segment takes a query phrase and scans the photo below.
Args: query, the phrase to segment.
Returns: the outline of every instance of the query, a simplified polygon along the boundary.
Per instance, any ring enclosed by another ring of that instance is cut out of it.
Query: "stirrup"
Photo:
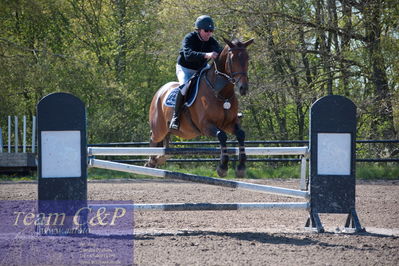
[[[180,126],[180,124],[178,118],[178,117],[173,116],[173,117],[170,124],[169,128],[171,129],[178,130]]]

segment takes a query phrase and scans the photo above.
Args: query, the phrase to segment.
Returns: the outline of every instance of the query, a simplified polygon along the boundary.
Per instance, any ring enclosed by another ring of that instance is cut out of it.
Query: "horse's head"
[[[253,41],[253,39],[243,42],[236,40],[232,42],[228,40],[224,39],[228,47],[226,47],[222,53],[226,53],[226,58],[224,68],[226,74],[230,76],[231,80],[230,81],[234,84],[236,89],[239,91],[240,95],[246,95],[248,88],[248,76],[247,76],[249,56],[246,49]]]

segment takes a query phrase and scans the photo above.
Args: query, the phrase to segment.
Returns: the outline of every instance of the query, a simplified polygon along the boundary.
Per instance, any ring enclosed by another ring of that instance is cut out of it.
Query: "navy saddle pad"
[[[190,107],[194,102],[196,98],[198,91],[198,86],[193,85],[191,84],[189,89],[188,91],[188,95],[186,95],[186,99],[185,104],[187,107]],[[172,107],[174,107],[179,87],[176,87],[171,91],[164,102],[165,106]],[[197,83],[195,80],[194,83]]]

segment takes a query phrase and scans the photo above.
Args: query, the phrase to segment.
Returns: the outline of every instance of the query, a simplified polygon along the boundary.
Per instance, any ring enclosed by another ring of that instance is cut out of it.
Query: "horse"
[[[253,41],[253,39],[243,42],[236,40],[230,41],[223,38],[226,44],[223,49],[210,67],[203,75],[199,77],[199,90],[194,103],[182,111],[180,117],[180,128],[177,130],[169,129],[169,125],[173,114],[173,107],[168,107],[164,105],[165,97],[167,97],[172,90],[179,86],[179,82],[170,82],[162,86],[154,95],[149,110],[149,122],[151,130],[150,147],[169,147],[170,133],[185,139],[192,139],[199,136],[217,137],[220,143],[221,153],[219,165],[217,167],[217,172],[220,177],[224,177],[227,175],[229,158],[227,151],[227,137],[226,132],[230,134],[234,134],[239,144],[239,159],[236,171],[236,176],[240,178],[245,176],[246,166],[245,167],[246,158],[244,140],[245,142],[245,134],[240,125],[240,121],[238,115],[238,100],[236,96],[236,90],[242,96],[246,95],[248,88],[248,75],[247,75],[249,56],[247,52],[247,48]],[[154,167],[166,161],[165,156],[151,156],[145,165],[148,167]]]

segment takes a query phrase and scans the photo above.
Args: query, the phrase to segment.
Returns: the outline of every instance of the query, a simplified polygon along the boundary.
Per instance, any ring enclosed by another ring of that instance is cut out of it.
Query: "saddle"
[[[206,69],[207,68],[205,68],[198,72],[191,77],[189,81],[188,81],[190,85],[189,86],[188,91],[185,97],[185,101],[184,105],[189,108],[195,101],[198,93],[199,87],[199,82]],[[178,91],[179,91],[179,87],[177,87],[170,91],[169,95],[165,98],[164,105],[168,107],[174,107]]]

